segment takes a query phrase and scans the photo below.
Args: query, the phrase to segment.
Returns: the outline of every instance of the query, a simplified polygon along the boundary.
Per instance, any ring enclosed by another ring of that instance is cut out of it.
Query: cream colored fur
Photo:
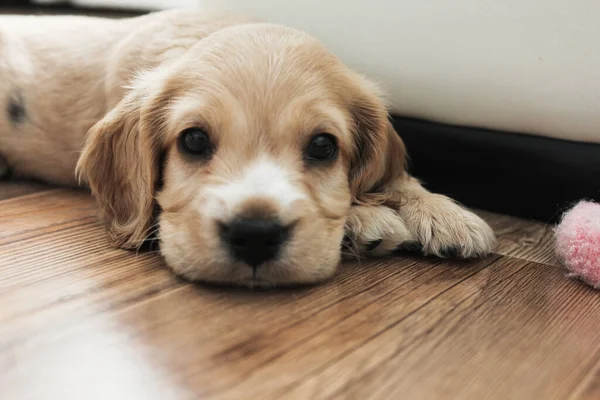
[[[18,177],[32,177],[61,185],[77,185],[76,171],[97,199],[108,232],[116,244],[128,248],[138,248],[152,231],[161,239],[161,251],[172,270],[190,279],[250,285],[269,285],[318,282],[333,275],[339,263],[341,238],[346,234],[359,252],[368,255],[388,255],[401,244],[419,242],[425,254],[441,256],[452,250],[464,258],[484,256],[492,250],[495,235],[483,220],[446,197],[430,193],[405,172],[404,144],[387,120],[387,112],[375,85],[346,67],[313,38],[296,30],[225,15],[209,15],[186,10],[157,13],[132,19],[112,20],[78,17],[0,17],[0,156]],[[295,232],[280,259],[261,266],[257,275],[230,257],[220,243],[216,227],[222,218],[258,212],[294,225]],[[178,135],[184,129],[198,126],[208,131],[218,150],[209,162],[189,161],[177,148]],[[312,135],[323,131],[334,135],[339,143],[339,158],[328,166],[308,167],[302,161],[303,148]],[[252,179],[245,171],[254,171],[265,180]],[[370,243],[382,240],[372,251]]]

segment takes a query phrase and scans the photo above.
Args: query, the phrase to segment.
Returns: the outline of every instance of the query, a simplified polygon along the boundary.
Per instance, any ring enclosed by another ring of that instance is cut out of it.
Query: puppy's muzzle
[[[290,236],[292,227],[283,225],[276,219],[272,218],[250,217],[238,218],[227,224],[220,225],[221,240],[230,253],[233,258],[246,264],[254,269],[270,261],[277,259]]]

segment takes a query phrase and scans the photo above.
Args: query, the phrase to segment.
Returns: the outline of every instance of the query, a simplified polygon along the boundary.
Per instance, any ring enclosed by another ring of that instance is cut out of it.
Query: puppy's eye
[[[338,149],[337,144],[335,137],[329,134],[319,134],[314,136],[305,151],[305,158],[309,160],[320,161],[324,161],[333,159],[337,154]]]
[[[203,130],[199,128],[190,128],[183,131],[180,136],[180,144],[183,151],[190,154],[200,156],[204,156],[209,155],[212,151],[212,145],[209,137],[207,133]]]

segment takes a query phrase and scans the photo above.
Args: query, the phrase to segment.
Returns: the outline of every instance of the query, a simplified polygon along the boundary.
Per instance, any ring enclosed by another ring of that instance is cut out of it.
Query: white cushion
[[[316,36],[349,65],[380,82],[389,94],[394,113],[448,123],[491,128],[574,140],[600,143],[600,0],[461,0],[368,0],[199,0],[199,7],[229,9],[302,29]]]

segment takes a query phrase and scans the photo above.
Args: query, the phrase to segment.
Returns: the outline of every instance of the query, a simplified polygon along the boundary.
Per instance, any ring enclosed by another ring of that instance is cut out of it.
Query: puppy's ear
[[[159,178],[159,166],[160,150],[158,140],[153,132],[158,132],[156,119],[151,117],[159,113],[157,101],[153,107],[146,90],[134,88],[101,120],[88,131],[85,144],[77,165],[77,174],[80,180],[87,182],[99,206],[110,236],[117,245],[126,248],[137,248],[141,246],[148,235],[153,222],[155,201],[154,194]]]
[[[392,184],[406,173],[407,158],[404,143],[394,129],[388,118],[388,114],[375,86],[368,82],[363,82],[362,89],[352,102],[350,108],[354,126],[355,149],[350,168],[350,177],[351,190],[357,203],[383,203],[387,201]]]

